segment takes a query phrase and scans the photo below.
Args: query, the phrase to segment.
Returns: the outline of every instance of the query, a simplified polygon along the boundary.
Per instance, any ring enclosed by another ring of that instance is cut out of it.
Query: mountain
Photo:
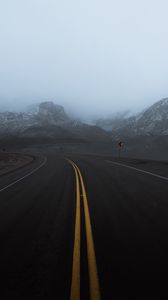
[[[168,135],[168,97],[157,102],[149,108],[142,114],[140,115],[136,118],[138,133],[142,135],[142,134],[163,135]]]
[[[59,105],[55,104],[52,102],[44,102],[39,105],[39,109],[38,113],[39,119],[41,122],[47,122],[48,124],[59,125],[69,122],[70,120],[66,113],[65,112],[63,107]]]
[[[111,115],[107,118],[94,118],[93,121],[93,125],[94,123],[97,127],[98,126],[107,131],[111,131],[112,129],[118,125],[124,120],[128,119],[132,114],[131,115],[131,111],[127,110],[126,111],[120,112],[113,114],[109,114]]]
[[[43,102],[30,108],[23,112],[0,112],[0,136],[2,144],[6,147],[8,145],[14,146],[17,145],[27,146],[28,145],[52,143],[57,144],[64,144],[72,151],[81,151],[94,153],[97,152],[113,154],[114,156],[118,156],[118,139],[122,140],[124,144],[122,151],[122,156],[147,158],[154,159],[168,159],[168,98],[159,101],[146,110],[135,116],[129,117],[129,113],[124,113],[111,118],[98,120],[95,125],[86,124],[78,120],[74,120],[68,116],[63,107],[52,102]]]
[[[96,121],[96,125],[102,128],[111,132],[114,137],[124,137],[147,136],[151,135],[154,136],[164,136],[168,135],[168,97],[157,102],[147,109],[139,114],[128,118],[122,117],[110,119],[100,120]]]
[[[109,131],[114,138],[126,137],[149,136],[164,136],[168,135],[168,97],[157,102],[141,113],[135,116],[128,117],[129,113],[128,111],[117,115],[112,118],[104,119],[100,119],[96,121],[94,126],[82,123],[82,122],[71,119],[66,113],[63,107],[50,101],[41,103],[32,107],[27,111],[18,113],[14,112],[0,112],[0,135],[3,136],[14,135],[23,137],[48,136],[48,137],[67,136],[79,137],[93,139],[107,139],[110,135],[105,132]]]
[[[57,126],[65,125],[63,124],[69,122],[69,118],[66,114],[62,106],[57,105],[52,102],[43,102],[38,105],[37,109],[27,112],[18,112],[20,113],[13,112],[8,112],[0,113],[0,133],[3,134],[22,134],[26,133],[30,131],[32,127],[38,127]]]
[[[1,137],[11,137],[11,136],[19,138],[34,138],[38,137],[43,138],[75,139],[92,140],[97,140],[104,141],[109,139],[109,135],[102,129],[96,126],[92,126],[72,119],[67,115],[63,107],[52,102],[48,101],[49,102],[43,102],[38,105],[29,108],[27,111],[18,113],[14,112],[6,112],[0,113],[0,133]]]

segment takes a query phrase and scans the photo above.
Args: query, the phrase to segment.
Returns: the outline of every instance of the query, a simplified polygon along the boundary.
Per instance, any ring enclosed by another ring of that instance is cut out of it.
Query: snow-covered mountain
[[[168,97],[157,102],[146,110],[144,113],[136,117],[136,120],[138,132],[140,134],[147,133],[145,134],[160,135],[168,135]]]
[[[0,113],[0,133],[1,137],[10,137],[12,136],[24,138],[28,137],[31,138],[39,137],[60,138],[77,138],[94,140],[95,139],[105,140],[109,138],[109,135],[102,129],[98,127],[85,124],[77,120],[71,119],[66,113],[63,107],[52,102],[44,102],[37,105],[25,112],[15,113],[17,112],[8,112]]]
[[[39,120],[41,120],[41,122],[47,122],[54,125],[60,125],[69,122],[70,120],[68,116],[65,112],[63,107],[59,105],[55,104],[52,102],[44,102],[39,105],[38,117],[39,115]]]
[[[127,118],[123,117],[119,118],[115,118],[110,120],[100,120],[95,124],[100,127],[111,132],[115,136],[127,136],[127,137],[152,135],[156,136],[161,135],[161,136],[166,135],[168,135],[168,97],[157,102],[147,109],[139,114],[135,116]]]
[[[131,117],[132,115],[130,111],[128,110],[115,114],[111,114],[110,117],[106,118],[101,118],[95,119],[93,120],[93,124],[94,124],[109,132],[113,130],[116,126],[120,126],[121,122]]]
[[[80,121],[71,119],[66,113],[63,107],[52,102],[44,102],[27,111],[18,113],[14,112],[0,112],[0,135],[5,137],[13,135],[13,136],[26,137],[62,137],[73,137],[95,139],[107,140],[111,135],[115,138],[121,137],[152,136],[164,136],[168,135],[168,97],[159,101],[141,113],[135,116],[129,117],[125,114],[121,114],[111,119],[102,119],[96,122],[95,126],[85,124]]]
[[[20,113],[12,112],[6,112],[0,113],[0,133],[5,135],[7,134],[22,135],[27,132],[33,127],[38,127],[42,129],[42,127],[51,125],[60,126],[66,124],[71,121],[70,120],[69,118],[66,114],[62,106],[57,105],[52,102],[44,102],[40,104],[39,104],[37,109],[33,111],[27,112],[18,112]]]

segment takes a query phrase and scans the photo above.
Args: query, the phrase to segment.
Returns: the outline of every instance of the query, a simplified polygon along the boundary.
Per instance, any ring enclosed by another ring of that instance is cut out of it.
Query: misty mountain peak
[[[66,113],[63,107],[50,101],[43,102],[36,105],[37,109],[34,109],[28,112],[16,113],[8,112],[4,113],[0,113],[0,134],[20,134],[23,136],[46,135],[50,135],[50,130],[52,135],[59,130],[56,130],[57,127],[61,128],[76,135],[81,136],[85,134],[87,135],[97,136],[97,131],[99,136],[107,135],[101,130],[104,129],[111,132],[114,137],[119,136],[137,136],[156,135],[154,136],[163,135],[168,135],[168,98],[159,101],[137,116],[128,117],[124,114],[117,118],[116,117],[111,119],[99,120],[96,124],[98,127],[86,125],[81,122],[77,122],[69,117]]]
[[[51,101],[47,101],[39,104],[39,113],[38,113],[40,118],[46,119],[50,120],[51,119],[59,121],[68,121],[69,119],[69,118],[65,112],[63,107],[59,105],[54,103]]]
[[[110,120],[104,120],[98,123],[97,124],[97,125],[106,130],[111,131],[114,135],[118,136],[126,136],[153,135],[157,136],[158,135],[167,135],[168,133],[168,98],[165,98],[158,101],[151,106],[147,109],[136,116],[133,116],[128,118],[114,119],[114,118]]]
[[[143,123],[147,123],[151,126],[152,126],[157,122],[162,122],[168,120],[168,98],[165,98],[157,102],[150,107],[144,112],[139,120]]]
[[[45,115],[49,116],[47,115],[61,114],[65,115],[65,112],[63,107],[59,105],[55,104],[51,101],[45,101],[47,102],[43,102],[39,104],[39,114],[41,115]]]

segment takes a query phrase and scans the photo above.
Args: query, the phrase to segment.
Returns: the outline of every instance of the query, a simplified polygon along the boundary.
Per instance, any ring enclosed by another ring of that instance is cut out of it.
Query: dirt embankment
[[[0,176],[13,171],[26,165],[32,162],[33,161],[33,157],[19,153],[0,153]]]

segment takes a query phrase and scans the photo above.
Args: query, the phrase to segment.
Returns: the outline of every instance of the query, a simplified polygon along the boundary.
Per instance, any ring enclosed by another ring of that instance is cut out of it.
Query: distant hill
[[[71,119],[66,113],[63,107],[52,102],[48,101],[49,102],[43,102],[30,108],[25,112],[15,113],[17,112],[6,112],[0,113],[0,133],[1,137],[6,137],[29,138],[47,138],[54,139],[58,138],[69,139],[79,139],[88,140],[95,141],[93,140],[108,141],[109,139],[109,134],[105,131],[97,126],[93,126]]]
[[[127,118],[128,117],[123,116],[116,118],[100,120],[96,121],[96,125],[104,129],[109,131],[115,137],[125,137],[148,136],[150,135],[155,136],[164,136],[168,135],[168,97],[157,102],[147,109],[141,113],[135,116]]]
[[[4,145],[25,145],[53,143],[59,144],[63,143],[68,145],[72,151],[72,149],[88,152],[97,152],[113,154],[114,156],[118,155],[118,141],[121,140],[125,143],[122,152],[122,156],[161,159],[168,159],[168,97],[157,102],[146,110],[136,116],[128,117],[129,113],[119,114],[113,118],[103,119],[97,121],[95,125],[86,124],[78,120],[73,119],[68,116],[63,107],[52,102],[43,102],[26,111],[18,113],[16,112],[0,112],[0,136],[1,140]]]

